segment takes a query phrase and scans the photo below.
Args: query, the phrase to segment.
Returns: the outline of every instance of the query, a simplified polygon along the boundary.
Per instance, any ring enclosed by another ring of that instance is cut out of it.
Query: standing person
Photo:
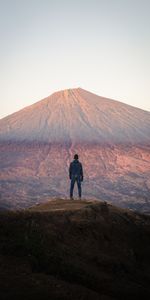
[[[75,154],[74,156],[74,160],[70,163],[69,172],[69,177],[71,181],[70,188],[70,199],[74,200],[73,199],[73,191],[75,182],[77,182],[78,191],[79,199],[81,199],[82,190],[81,189],[81,183],[83,180],[83,170],[81,162],[79,162],[78,158],[79,160],[78,154]]]

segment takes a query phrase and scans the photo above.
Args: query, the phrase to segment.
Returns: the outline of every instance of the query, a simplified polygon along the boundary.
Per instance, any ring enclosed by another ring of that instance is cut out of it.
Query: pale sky
[[[150,111],[150,0],[0,0],[0,117],[1,118],[37,101],[48,96],[54,92],[63,89],[80,87],[102,96],[118,100],[125,103]]]

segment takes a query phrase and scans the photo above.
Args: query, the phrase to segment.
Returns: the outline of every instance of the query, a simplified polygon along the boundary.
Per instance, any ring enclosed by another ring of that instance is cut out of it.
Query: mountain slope
[[[150,248],[150,217],[114,207],[104,202],[92,201],[74,201],[59,199],[54,200],[50,201],[42,205],[36,206],[24,211],[10,212],[0,213],[0,295],[1,299],[44,299],[67,299],[112,300],[149,299],[150,295],[150,289],[149,285],[150,275],[150,258],[149,254]]]
[[[82,162],[84,171],[83,193],[83,197],[98,199],[103,198],[104,200],[112,202],[120,206],[149,213],[150,211],[150,138],[150,113],[130,106],[117,101],[101,97],[79,88],[80,89],[70,89],[58,92],[18,112],[0,120],[0,209],[21,208],[28,207],[38,202],[45,201],[50,197],[68,197],[70,182],[68,176],[68,171],[69,165],[73,158],[75,153],[79,153],[79,158]],[[77,196],[76,189],[75,196]]]
[[[78,88],[57,92],[41,101],[22,110],[1,120],[0,121],[0,140],[21,140],[45,142],[85,142],[106,143],[110,144],[115,143],[150,143],[150,137],[149,133],[150,127],[150,113],[110,99],[100,97],[82,89]]]

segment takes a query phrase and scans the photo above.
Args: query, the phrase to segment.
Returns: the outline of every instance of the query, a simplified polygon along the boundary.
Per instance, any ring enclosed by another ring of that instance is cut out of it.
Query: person
[[[74,156],[74,160],[70,163],[69,172],[69,177],[71,181],[70,186],[70,199],[74,200],[73,199],[73,193],[75,182],[77,183],[79,199],[81,199],[82,190],[81,187],[81,183],[83,180],[83,170],[81,162],[79,162],[79,159],[78,154],[75,154]]]

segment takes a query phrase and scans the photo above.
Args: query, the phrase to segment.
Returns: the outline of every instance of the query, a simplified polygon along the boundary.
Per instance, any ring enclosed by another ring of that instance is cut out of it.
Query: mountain
[[[5,300],[16,299],[30,299],[45,300],[50,299],[57,300],[61,299],[70,300],[82,299],[87,300],[126,300],[141,299],[146,300],[150,298],[150,258],[149,254],[150,250],[150,216],[135,213],[125,209],[118,208],[104,202],[90,200],[78,201],[74,201],[60,199],[54,200],[49,199],[49,202],[42,205],[35,206],[26,210],[0,213],[0,298]]]
[[[52,143],[70,143],[76,143],[83,142],[103,144],[126,143],[130,144],[139,143],[150,143],[150,137],[149,133],[150,125],[150,113],[113,100],[100,97],[84,90],[80,88],[76,89],[70,89],[58,92],[57,92],[41,101],[1,120],[0,125],[0,140],[33,141]]]
[[[44,99],[13,114],[0,120],[0,178],[1,188],[0,209],[28,207],[36,203],[45,201],[52,197],[67,197],[69,193],[69,189],[68,170],[69,164],[76,152],[83,164],[84,172],[83,197],[107,200],[121,206],[150,213],[150,201],[149,203],[150,185],[150,113],[117,101],[98,96],[83,89],[82,88],[59,91]]]

